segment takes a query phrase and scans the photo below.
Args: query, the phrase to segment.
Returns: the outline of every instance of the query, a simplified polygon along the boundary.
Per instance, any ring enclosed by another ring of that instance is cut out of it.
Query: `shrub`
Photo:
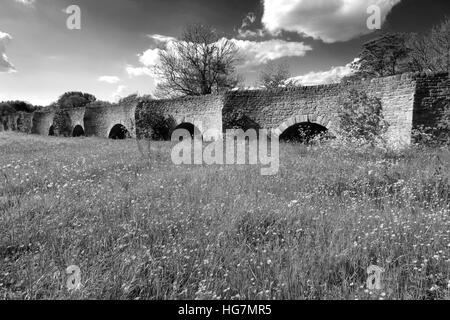
[[[137,109],[136,114],[136,133],[138,139],[148,139],[160,141],[165,141],[170,140],[172,131],[175,126],[175,120],[171,117],[166,117],[159,109],[151,107],[142,106],[143,102],[141,104]]]
[[[350,89],[341,100],[339,118],[341,125],[341,130],[340,134],[342,138],[353,142],[357,141],[363,144],[375,145],[383,141],[383,135],[387,132],[388,124],[384,119],[381,101],[379,98],[369,96],[367,93],[354,89]]]
[[[438,105],[434,107],[438,110],[437,115],[437,121],[436,126],[433,127],[421,125],[422,126],[416,126],[413,130],[413,139],[416,144],[418,144],[430,147],[441,147],[450,146],[450,99],[448,99]]]

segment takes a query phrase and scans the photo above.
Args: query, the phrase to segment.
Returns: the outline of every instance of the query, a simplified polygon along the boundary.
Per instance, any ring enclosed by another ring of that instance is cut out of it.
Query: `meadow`
[[[117,141],[95,138],[63,138],[32,136],[3,132],[0,136],[0,299],[332,299],[450,299],[450,150],[414,147],[398,152],[338,147],[335,143],[312,147],[292,144],[282,144],[279,175],[262,177],[258,166],[174,166],[170,159],[170,143],[154,142],[146,157],[140,153],[134,140]],[[373,292],[366,289],[367,269],[372,264],[386,269],[382,279],[383,290]],[[81,288],[77,291],[67,291],[65,270],[72,264],[81,268]]]

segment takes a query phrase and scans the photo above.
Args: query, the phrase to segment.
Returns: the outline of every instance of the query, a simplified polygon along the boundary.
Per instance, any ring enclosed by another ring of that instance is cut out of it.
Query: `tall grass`
[[[372,150],[354,150],[325,146],[310,148],[298,145],[282,145],[280,173],[271,177],[260,176],[260,168],[248,166],[174,166],[170,160],[170,144],[154,143],[148,159],[141,156],[134,140],[112,141],[100,139],[63,139],[0,133],[0,299],[356,299],[449,299],[450,261],[450,154],[449,150],[411,149],[396,154]],[[365,288],[367,267],[374,264],[385,269],[382,292],[370,292]],[[67,290],[65,270],[70,264],[81,267],[82,289],[73,293]]]

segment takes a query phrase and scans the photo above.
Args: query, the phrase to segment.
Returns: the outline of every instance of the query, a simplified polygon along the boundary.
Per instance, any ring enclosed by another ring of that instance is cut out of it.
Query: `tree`
[[[406,44],[407,36],[403,34],[398,34],[392,33],[390,34],[385,34],[364,44],[358,60],[351,66],[355,72],[352,78],[356,78],[360,79],[382,77],[403,73],[409,71],[407,63],[409,55],[409,50]]]
[[[260,71],[259,77],[258,84],[262,86],[267,89],[272,89],[282,87],[288,85],[288,81],[291,76],[289,70],[289,66],[285,64],[279,64],[277,65],[270,61],[265,67],[265,68]]]
[[[11,113],[21,112],[30,113],[34,112],[37,108],[29,103],[22,101],[8,101],[0,103],[0,105],[3,110],[7,110]]]
[[[157,96],[164,97],[178,95],[187,95],[194,96],[210,94],[216,92],[221,92],[235,87],[239,81],[239,77],[234,73],[236,72],[235,65],[239,59],[238,54],[238,49],[234,42],[220,36],[215,30],[210,27],[199,24],[194,24],[186,28],[181,39],[171,42],[166,49],[160,51],[160,63],[155,69],[156,73],[162,82],[157,86]]]
[[[58,100],[56,104],[59,108],[64,109],[68,109],[84,107],[89,104],[96,101],[96,97],[92,95],[87,93],[77,92],[68,92],[64,94],[63,94]]]
[[[433,28],[429,33],[424,35],[412,34],[409,38],[407,43],[410,50],[410,67],[416,71],[446,72],[450,73],[450,17],[446,17],[443,22]]]

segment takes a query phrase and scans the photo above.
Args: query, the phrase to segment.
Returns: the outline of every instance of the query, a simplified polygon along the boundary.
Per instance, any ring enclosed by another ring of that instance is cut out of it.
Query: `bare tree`
[[[288,81],[291,76],[289,70],[289,66],[286,64],[276,64],[272,61],[266,64],[266,67],[260,71],[259,77],[258,84],[262,86],[267,89],[277,88],[286,86],[291,85]]]
[[[408,42],[408,47],[411,49],[410,54],[410,61],[413,71],[450,72],[450,18],[446,18],[442,23],[435,27],[426,35],[420,35],[414,34],[409,37]]]
[[[239,60],[238,49],[235,43],[219,35],[213,28],[199,24],[194,24],[186,28],[181,39],[170,43],[165,50],[161,50],[160,55],[160,63],[156,68],[156,73],[162,81],[157,87],[157,96],[162,97],[184,95],[196,96],[209,94],[234,88],[240,80],[236,73],[236,64]]]

